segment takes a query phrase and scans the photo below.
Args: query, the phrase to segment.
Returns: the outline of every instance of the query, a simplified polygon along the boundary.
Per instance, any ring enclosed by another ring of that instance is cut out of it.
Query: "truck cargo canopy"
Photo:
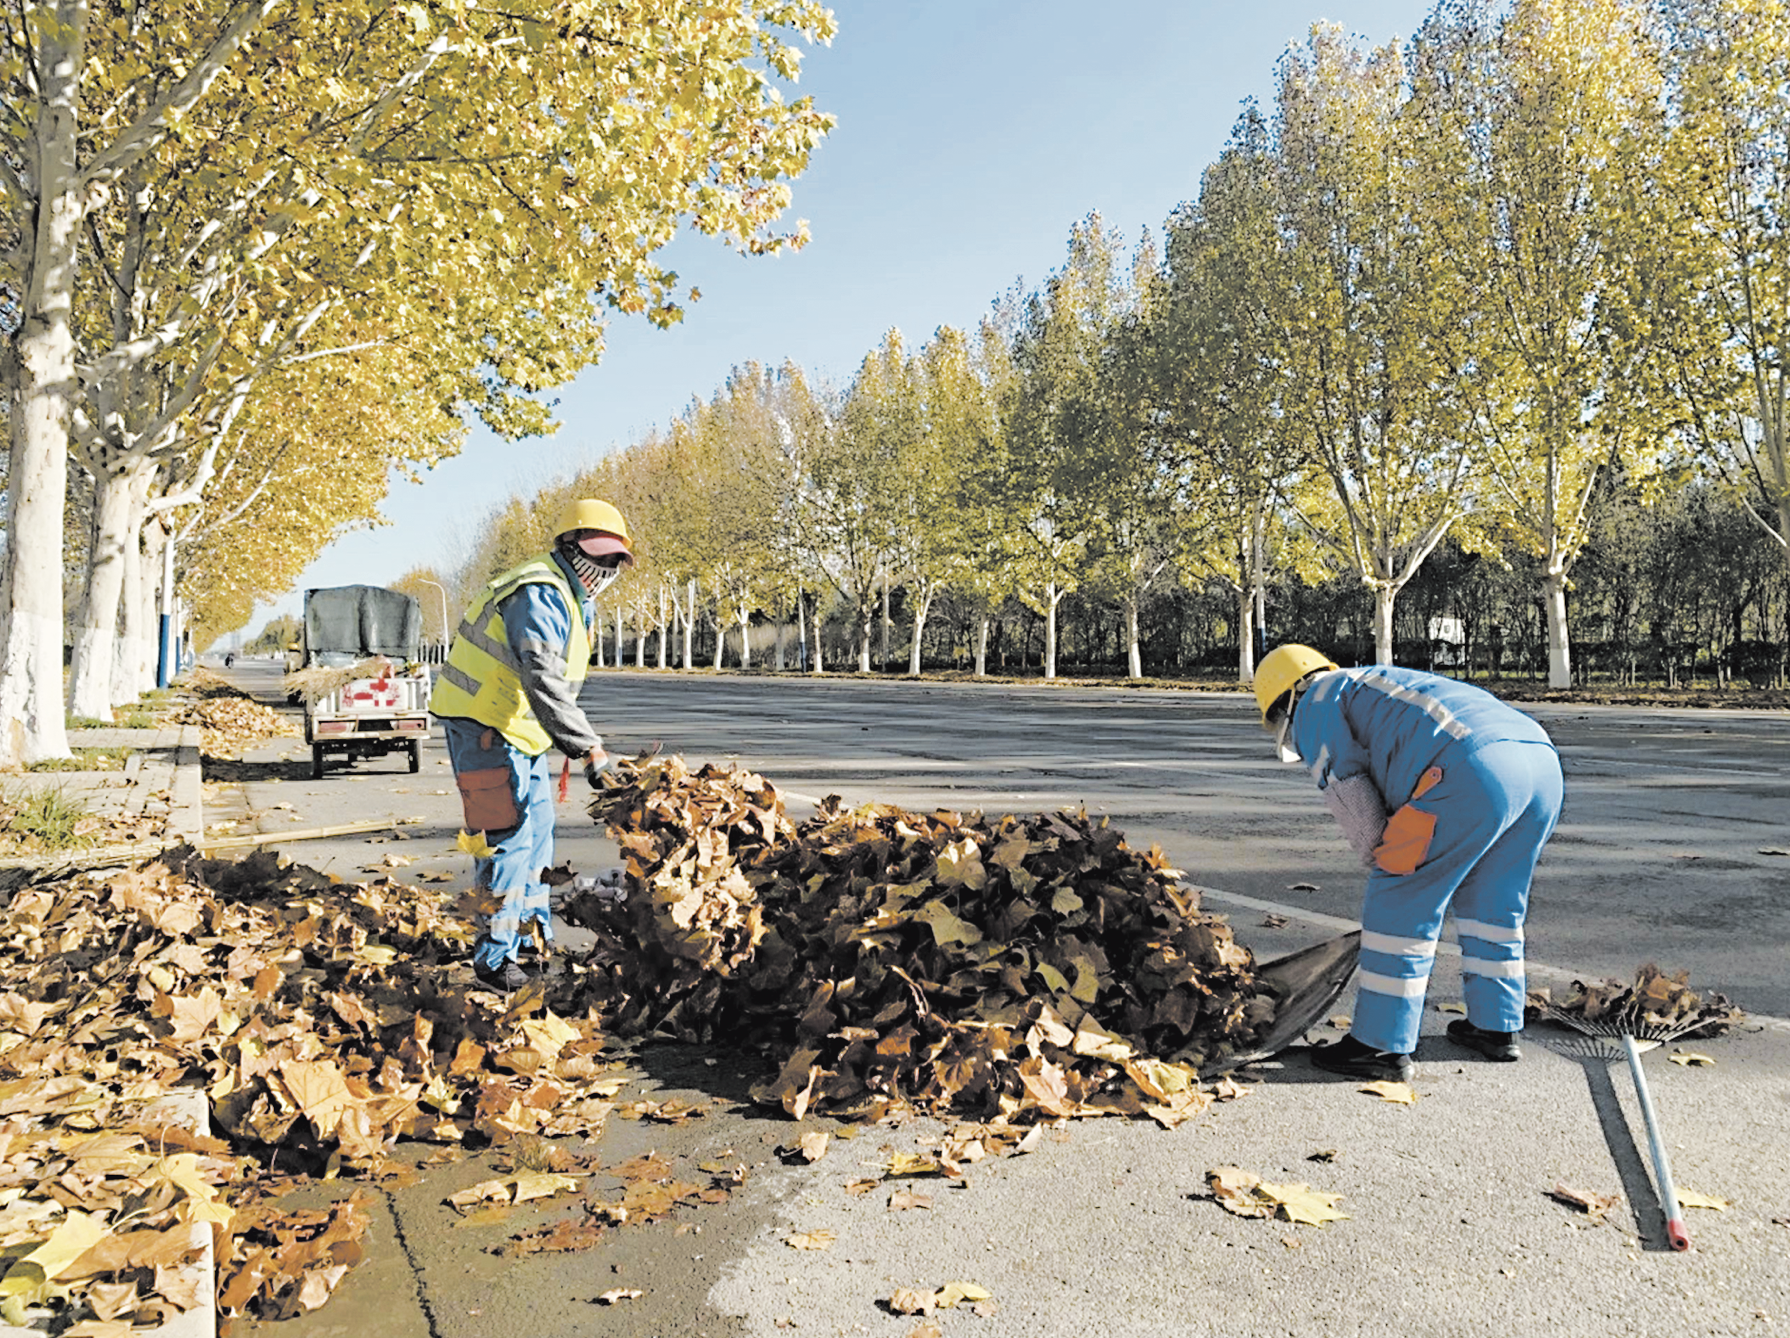
[[[307,590],[305,600],[305,648],[308,663],[340,666],[368,656],[383,655],[400,662],[419,658],[422,638],[422,611],[417,599],[397,591],[363,584]]]

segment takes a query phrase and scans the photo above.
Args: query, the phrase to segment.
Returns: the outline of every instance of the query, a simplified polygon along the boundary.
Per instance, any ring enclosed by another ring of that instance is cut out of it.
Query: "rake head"
[[[1718,993],[1703,999],[1689,988],[1687,971],[1669,977],[1652,964],[1640,968],[1632,985],[1610,980],[1592,987],[1575,980],[1566,998],[1556,1002],[1546,989],[1529,994],[1528,1017],[1564,1025],[1589,1036],[1609,1038],[1629,1037],[1644,1043],[1659,1044],[1681,1039],[1719,1036],[1744,1017],[1744,1013]]]

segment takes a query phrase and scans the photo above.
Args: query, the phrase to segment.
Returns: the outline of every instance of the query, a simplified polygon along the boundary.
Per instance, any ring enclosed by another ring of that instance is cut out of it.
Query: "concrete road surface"
[[[751,1167],[746,1190],[728,1205],[614,1236],[596,1251],[507,1261],[491,1252],[508,1234],[565,1213],[547,1206],[497,1227],[461,1230],[441,1197],[490,1173],[488,1160],[447,1168],[378,1200],[372,1258],[320,1313],[279,1326],[281,1334],[479,1335],[914,1334],[921,1322],[883,1305],[895,1288],[973,1281],[994,1294],[986,1316],[954,1308],[931,1317],[944,1334],[1000,1338],[1119,1335],[1767,1335],[1790,1327],[1790,1023],[1790,854],[1790,787],[1790,722],[1783,714],[1536,706],[1567,761],[1568,807],[1537,879],[1529,940],[1536,983],[1631,972],[1647,959],[1690,972],[1694,988],[1724,991],[1756,1015],[1737,1035],[1697,1044],[1716,1064],[1682,1068],[1658,1050],[1644,1060],[1679,1186],[1730,1205],[1691,1211],[1692,1252],[1666,1251],[1642,1123],[1626,1068],[1575,1035],[1532,1029],[1522,1064],[1490,1065],[1447,1044],[1437,1006],[1460,997],[1456,959],[1439,958],[1419,1060],[1416,1106],[1390,1105],[1316,1071],[1298,1051],[1248,1073],[1247,1094],[1172,1132],[1113,1121],[1077,1122],[1028,1155],[975,1166],[966,1185],[925,1182],[931,1208],[891,1209],[889,1188],[859,1196],[844,1189],[893,1151],[928,1147],[942,1132],[928,1121],[856,1131],[813,1166],[789,1167],[773,1154],[808,1127],[753,1109],[744,1091],[762,1073],[755,1055],[659,1045],[637,1052],[635,1082],[618,1099],[681,1092],[710,1113],[678,1128],[611,1120],[598,1146],[607,1165],[648,1149],[687,1162],[726,1156]],[[771,777],[796,805],[824,794],[995,813],[1084,805],[1167,853],[1263,958],[1352,926],[1362,876],[1303,773],[1274,764],[1244,695],[610,672],[594,674],[583,700],[616,753],[662,745],[694,761],[731,759]],[[285,854],[351,877],[395,848],[428,867],[464,871],[450,770],[436,738],[415,777],[398,756],[310,781],[307,750],[291,739],[256,751],[208,788],[208,814],[271,830],[385,815],[425,817],[401,843],[388,837],[294,844]],[[1318,1227],[1233,1217],[1205,1196],[1205,1172],[1227,1164],[1338,1194],[1349,1219]],[[566,808],[560,854],[584,870],[613,861],[613,845]],[[1546,1196],[1557,1185],[1621,1198],[1600,1224]],[[231,676],[246,689],[270,692],[276,670],[240,663]],[[830,1250],[796,1251],[789,1235],[833,1231]],[[601,1306],[594,1298],[619,1286],[641,1297]]]

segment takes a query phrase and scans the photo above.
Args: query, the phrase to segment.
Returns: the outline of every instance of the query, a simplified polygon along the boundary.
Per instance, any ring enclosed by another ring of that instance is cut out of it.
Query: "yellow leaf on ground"
[[[48,1239],[23,1256],[22,1261],[38,1264],[46,1278],[53,1279],[83,1255],[108,1232],[107,1226],[99,1215],[89,1215],[70,1208],[67,1218],[53,1231]]]
[[[612,1305],[624,1300],[637,1299],[645,1294],[641,1289],[617,1288],[599,1294],[595,1299],[597,1303],[605,1305]]]
[[[472,832],[461,829],[456,839],[456,844],[459,850],[475,857],[488,857],[497,853],[486,840],[483,832]]]
[[[985,1301],[991,1299],[992,1293],[976,1284],[967,1282],[948,1282],[934,1296],[934,1303],[937,1308],[944,1309],[953,1308],[964,1301]]]
[[[1716,1061],[1709,1056],[1696,1052],[1676,1051],[1668,1057],[1669,1061],[1685,1067],[1696,1066],[1713,1066]]]
[[[935,1293],[908,1288],[897,1288],[889,1298],[887,1304],[892,1312],[898,1314],[924,1314],[929,1312],[934,1305]]]
[[[1331,1220],[1349,1220],[1349,1215],[1336,1210],[1342,1195],[1313,1190],[1303,1183],[1279,1185],[1263,1182],[1258,1188],[1258,1192],[1278,1205],[1282,1214],[1291,1222],[1319,1225]]]
[[[1684,1207],[1693,1207],[1725,1211],[1731,1206],[1730,1200],[1704,1195],[1693,1191],[1679,1190],[1677,1195],[1680,1205]]]
[[[786,1243],[794,1249],[807,1251],[822,1251],[829,1250],[836,1240],[836,1233],[823,1229],[810,1232],[796,1233],[786,1238]]]
[[[800,1152],[804,1159],[810,1163],[818,1161],[826,1154],[830,1141],[830,1135],[825,1132],[815,1131],[803,1135],[799,1141]]]
[[[579,1189],[580,1181],[576,1176],[542,1172],[522,1172],[517,1175],[514,1182],[513,1202],[518,1204],[535,1199],[549,1197],[564,1192],[573,1192]]]
[[[1402,1082],[1378,1081],[1364,1084],[1357,1089],[1361,1092],[1378,1096],[1385,1102],[1400,1104],[1415,1104],[1419,1097],[1409,1083]]]
[[[896,1152],[890,1155],[886,1168],[886,1175],[893,1177],[942,1174],[943,1169],[940,1162],[934,1157],[923,1154]]]

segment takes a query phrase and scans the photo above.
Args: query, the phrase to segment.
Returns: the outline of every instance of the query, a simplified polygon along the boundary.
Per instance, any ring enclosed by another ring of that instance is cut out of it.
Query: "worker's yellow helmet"
[[[570,500],[562,510],[553,532],[556,539],[578,532],[590,532],[591,536],[580,541],[579,546],[592,558],[616,553],[631,561],[632,557],[628,527],[619,510],[607,501],[592,498]]]
[[[1265,656],[1257,668],[1254,677],[1254,689],[1264,726],[1268,725],[1268,714],[1271,707],[1309,674],[1320,671],[1338,669],[1338,665],[1318,651],[1302,644],[1289,643],[1278,647]]]

